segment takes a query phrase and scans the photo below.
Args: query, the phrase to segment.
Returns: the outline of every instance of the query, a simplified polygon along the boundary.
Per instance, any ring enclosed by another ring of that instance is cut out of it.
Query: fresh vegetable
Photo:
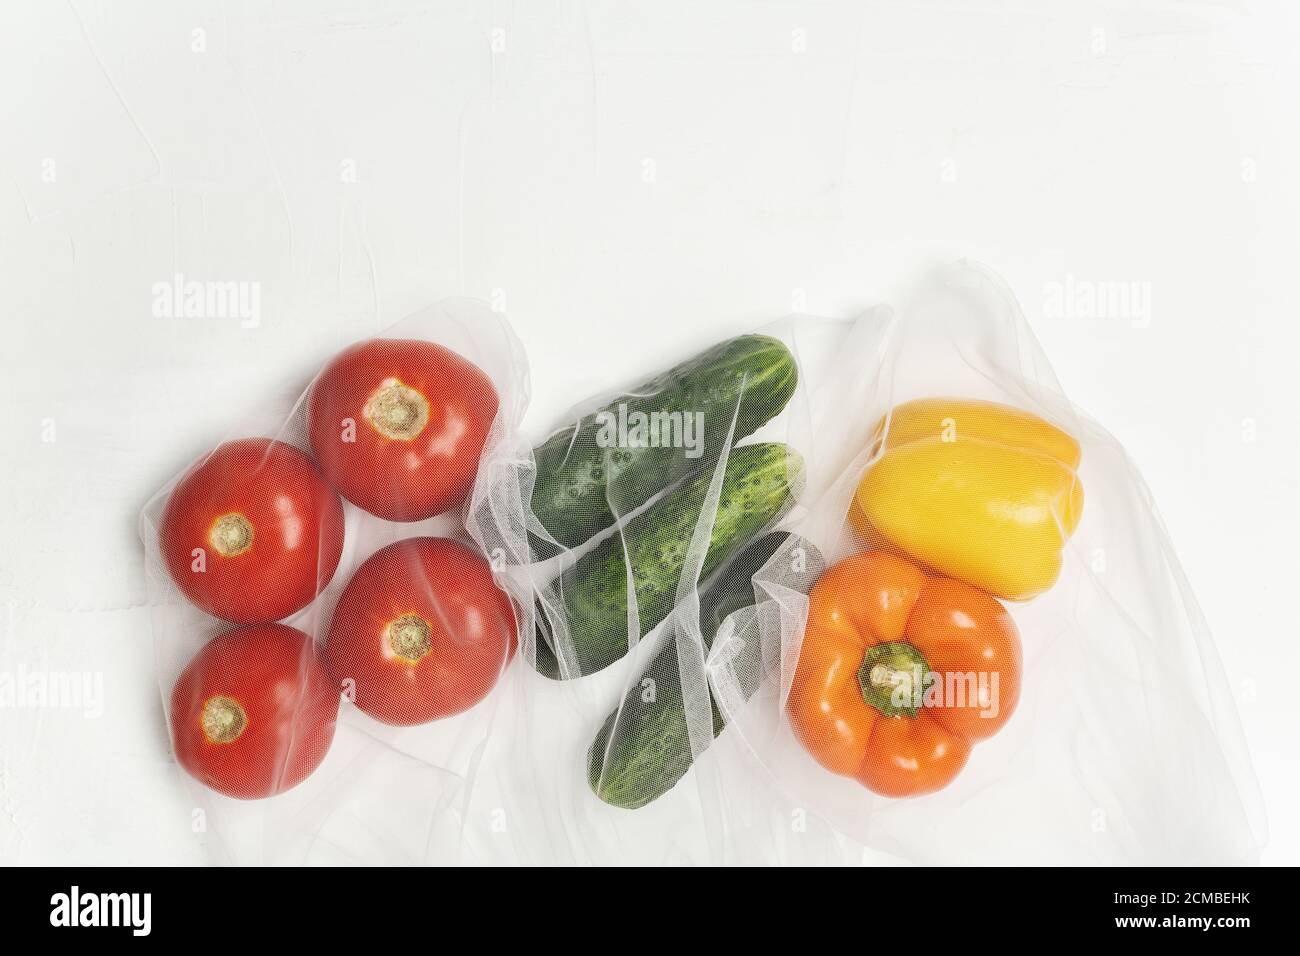
[[[535,450],[536,476],[531,502],[532,511],[546,531],[563,548],[573,548],[613,525],[617,516],[627,515],[682,478],[717,461],[731,433],[733,443],[749,435],[781,411],[796,390],[797,370],[793,357],[781,341],[759,334],[730,339],[675,367],[560,430]],[[552,556],[559,549],[540,538],[533,543],[540,556]]]
[[[234,798],[251,799],[272,796],[294,787],[312,773],[323,760],[332,742],[339,704],[339,691],[320,666],[311,637],[298,630],[281,624],[267,623],[243,627],[225,633],[208,642],[182,673],[172,692],[170,713],[173,744],[178,761],[189,774],[211,788]]]
[[[623,656],[629,648],[629,571],[635,589],[639,634],[644,636],[667,617],[675,602],[688,548],[708,498],[715,467],[701,469],[625,524],[621,533],[603,540],[560,576],[558,587],[560,608],[540,613],[535,667],[546,676],[567,678],[594,673]],[[795,451],[780,443],[761,443],[732,449],[726,464],[708,547],[699,576],[704,580],[779,517],[791,502],[793,486],[802,476],[802,460]],[[562,625],[547,627],[551,617]]]
[[[944,788],[963,769],[974,743],[997,732],[1012,715],[1020,695],[1021,649],[1018,631],[1000,602],[966,583],[929,575],[912,563],[885,552],[871,552],[846,559],[830,568],[812,588],[808,618],[786,708],[795,734],[818,763],[837,774],[854,778],[874,792],[891,797],[915,796]]]
[[[611,805],[630,809],[644,806],[669,791],[689,770],[694,760],[683,698],[676,636],[671,634],[641,677],[630,687],[621,705],[606,718],[588,752],[589,783],[598,797]],[[777,531],[755,541],[709,581],[700,593],[699,624],[706,654],[725,618],[734,614],[735,636],[746,654],[758,654],[761,634],[755,604],[764,598],[754,580],[761,570],[781,587],[807,591],[823,570],[821,555],[809,541]],[[723,732],[726,723],[709,690],[713,737]],[[757,683],[741,688],[747,698],[757,687]],[[756,662],[755,673],[761,669],[761,662]]]
[[[427,537],[403,539],[378,551],[363,563],[343,591],[330,624],[324,649],[325,666],[363,712],[382,722],[398,725],[418,724],[464,711],[485,697],[513,656],[517,643],[516,620],[511,600],[494,583],[490,567],[479,555],[455,540]]]
[[[944,398],[918,400],[897,406],[876,431],[883,436],[883,451],[859,483],[851,518],[870,540],[879,539],[930,568],[1010,600],[1025,600],[1047,590],[1060,574],[1063,546],[1075,529],[1083,510],[1083,489],[1077,475],[1080,447],[1072,437],[1039,417],[1011,407],[988,402]]]
[[[307,401],[307,422],[311,444],[324,474],[345,498],[376,516],[393,521],[415,521],[433,517],[461,504],[472,489],[483,448],[498,409],[498,397],[490,380],[477,366],[441,345],[421,340],[374,339],[345,349],[326,366],[312,386]]]
[[[201,610],[238,624],[280,620],[307,606],[332,578],[340,558],[343,541],[343,511],[338,497],[322,478],[310,458],[289,444],[265,438],[250,438],[223,444],[192,466],[171,492],[160,522],[160,546],[167,569],[181,592]]]

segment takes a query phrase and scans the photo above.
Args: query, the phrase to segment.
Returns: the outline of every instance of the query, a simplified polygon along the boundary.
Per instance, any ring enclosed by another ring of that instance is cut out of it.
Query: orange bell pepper
[[[862,477],[849,516],[869,545],[897,551],[938,572],[966,582],[1007,600],[1026,600],[1050,588],[1060,573],[1064,543],[1073,533],[1083,510],[1083,488],[1076,475],[1080,460],[1079,442],[1056,426],[1026,411],[991,402],[935,397],[899,404],[877,427],[877,442],[884,438],[881,453]]]
[[[918,795],[944,788],[964,768],[974,743],[997,732],[1008,721],[1019,699],[1022,645],[1011,617],[997,600],[965,583],[930,575],[902,558],[880,551],[852,556],[829,569],[811,590],[808,620],[786,708],[796,736],[815,759],[832,772],[854,778],[874,792],[893,797]]]

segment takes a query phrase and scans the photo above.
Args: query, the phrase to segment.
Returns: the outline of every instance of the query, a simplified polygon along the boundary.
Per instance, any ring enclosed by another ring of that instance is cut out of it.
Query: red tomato
[[[174,687],[171,700],[171,726],[175,752],[180,765],[200,782],[230,797],[253,799],[274,795],[298,785],[320,765],[332,742],[340,699],[338,687],[323,670],[311,638],[292,627],[272,623],[247,626],[224,633],[208,643],[187,667]]]
[[[439,515],[463,502],[472,488],[485,442],[498,408],[498,398],[490,380],[477,366],[442,346],[427,341],[376,339],[350,347],[331,360],[314,383],[308,396],[307,416],[310,441],[324,474],[344,497],[371,513],[391,521],[416,521]]]
[[[495,585],[488,563],[470,549],[451,539],[422,537],[402,540],[380,550],[361,565],[345,589],[336,608],[324,648],[325,667],[346,689],[352,680],[356,705],[373,718],[394,725],[417,724],[458,713],[476,704],[491,690],[516,649],[516,619],[510,598]]]
[[[194,465],[173,490],[162,516],[160,534],[163,555],[169,573],[183,594],[202,610],[235,623],[253,623],[283,619],[306,606],[326,586],[337,568],[343,545],[343,513],[339,498],[322,478],[309,457],[289,444],[265,438],[250,438],[224,444]]]

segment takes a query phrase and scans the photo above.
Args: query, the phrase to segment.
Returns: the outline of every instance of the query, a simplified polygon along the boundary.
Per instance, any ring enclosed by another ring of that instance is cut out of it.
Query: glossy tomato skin
[[[194,465],[182,478],[169,497],[161,520],[160,541],[167,570],[183,594],[200,609],[234,623],[257,623],[283,619],[308,605],[332,578],[342,553],[344,520],[341,502],[307,455],[287,443],[265,438],[249,438],[223,444]]]
[[[325,668],[346,690],[351,687],[357,707],[375,719],[394,725],[418,724],[462,712],[485,698],[512,657],[517,645],[516,619],[510,598],[495,585],[488,562],[466,546],[450,539],[422,537],[401,540],[373,554],[357,571],[345,589],[336,608],[324,648]]]
[[[311,638],[298,630],[275,622],[238,628],[216,637],[204,647],[180,676],[171,696],[171,731],[178,763],[193,777],[216,791],[239,799],[256,799],[275,795],[298,785],[321,764],[333,739],[340,698],[338,687],[325,672]]]
[[[311,387],[307,406],[308,429],[313,450],[325,476],[344,497],[376,516],[393,521],[415,521],[437,516],[463,503],[472,488],[484,445],[498,409],[498,397],[490,380],[476,365],[442,346],[422,340],[373,339],[347,348],[328,364]]]

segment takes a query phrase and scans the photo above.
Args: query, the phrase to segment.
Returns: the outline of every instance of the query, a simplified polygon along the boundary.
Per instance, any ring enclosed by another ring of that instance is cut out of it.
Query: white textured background
[[[299,390],[332,351],[446,295],[471,294],[505,307],[531,356],[535,434],[573,401],[735,331],[796,310],[844,317],[889,298],[930,258],[966,254],[990,264],[1011,282],[1071,398],[1118,435],[1146,474],[1229,667],[1271,818],[1267,863],[1300,863],[1296,589],[1300,432],[1295,369],[1299,314],[1300,12],[1292,2],[1247,2],[587,2],[72,2],[0,5],[0,673],[69,672],[103,675],[102,715],[56,708],[0,707],[0,863],[204,862],[162,723],[135,515],[153,490],[268,397]],[[261,322],[155,318],[151,287],[179,272],[192,279],[259,282]],[[1048,315],[1053,283],[1138,283],[1151,294],[1149,315]]]

